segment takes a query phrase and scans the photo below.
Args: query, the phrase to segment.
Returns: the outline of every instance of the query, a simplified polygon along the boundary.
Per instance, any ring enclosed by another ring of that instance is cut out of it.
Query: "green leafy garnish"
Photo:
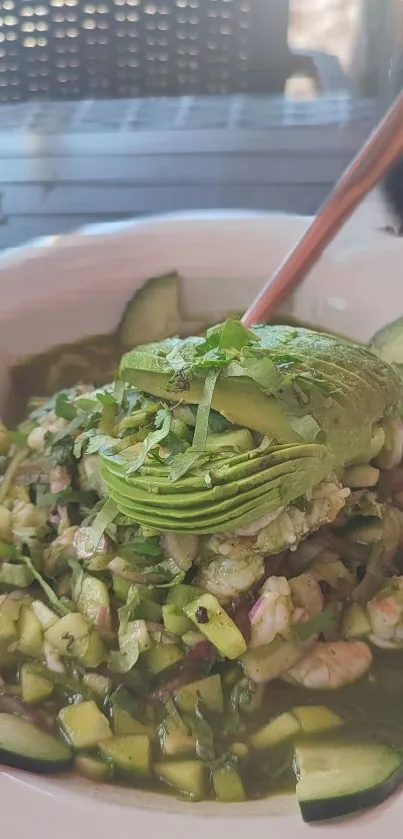
[[[219,376],[219,370],[212,370],[207,374],[204,385],[203,394],[198,407],[193,440],[191,447],[184,453],[176,456],[172,459],[172,463],[169,475],[171,481],[176,481],[194,467],[204,452],[209,428],[209,419],[212,400],[216,383]]]
[[[129,475],[137,471],[144,463],[150,451],[166,438],[170,430],[172,418],[170,410],[166,407],[159,411],[156,417],[156,425],[158,420],[157,430],[149,434],[144,440],[134,458],[127,461],[126,472]]]
[[[53,589],[35,567],[30,557],[21,554],[21,559],[31,571],[33,576],[42,588],[46,596],[58,614],[63,616],[70,613],[69,611],[59,599]]]
[[[69,503],[74,503],[83,504],[87,506],[91,506],[96,503],[98,496],[96,492],[89,490],[75,490],[70,487],[68,487],[56,493],[48,492],[37,492],[36,506],[41,507],[46,507],[60,505],[65,505]]]
[[[66,392],[60,392],[56,398],[55,404],[55,408],[54,408],[56,416],[64,419],[69,421],[74,420],[77,414],[77,410],[74,405],[70,401]]]
[[[101,509],[98,513],[91,527],[90,540],[93,547],[95,550],[97,548],[105,531],[114,520],[119,512],[116,504],[112,499],[108,499],[103,505]]]
[[[319,614],[311,618],[306,622],[298,624],[294,627],[294,633],[300,642],[305,642],[315,635],[331,632],[337,627],[338,619],[337,613],[333,607],[330,607]]]

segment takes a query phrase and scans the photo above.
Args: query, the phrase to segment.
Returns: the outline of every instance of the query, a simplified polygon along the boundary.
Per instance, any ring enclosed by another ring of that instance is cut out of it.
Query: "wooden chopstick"
[[[273,276],[268,280],[243,317],[242,322],[247,326],[268,321],[272,317],[288,295],[303,279],[350,216],[366,196],[384,176],[403,153],[403,92],[396,100],[386,115],[366,142],[362,149],[340,179],[315,218],[294,248],[286,257]]]

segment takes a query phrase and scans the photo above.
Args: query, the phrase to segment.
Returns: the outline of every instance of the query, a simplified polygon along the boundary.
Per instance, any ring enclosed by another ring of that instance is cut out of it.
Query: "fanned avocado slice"
[[[161,530],[175,530],[181,532],[207,533],[228,530],[229,526],[248,523],[261,515],[276,511],[310,490],[326,476],[332,468],[333,460],[331,453],[323,446],[312,444],[303,446],[286,446],[272,454],[274,463],[246,477],[234,480],[229,462],[227,470],[228,483],[223,483],[207,488],[205,480],[204,487],[192,492],[181,492],[179,480],[174,486],[165,475],[156,494],[151,483],[148,490],[136,486],[134,475],[130,482],[109,472],[105,459],[101,472],[103,478],[108,485],[110,495],[122,513],[145,525]],[[164,481],[168,491],[164,493]],[[171,492],[175,486],[178,492]],[[266,464],[271,462],[268,456]]]
[[[321,436],[317,438],[331,449],[340,465],[358,458],[367,459],[374,424],[386,417],[401,412],[403,403],[401,383],[392,368],[366,348],[332,336],[300,328],[276,326],[256,326],[251,331],[256,340],[241,357],[219,377],[213,394],[212,407],[233,423],[266,434],[270,434],[280,442],[294,442],[303,440],[309,416],[311,429],[316,425]],[[184,340],[172,340],[137,348],[123,357],[120,368],[122,378],[144,391],[167,400],[178,398],[187,403],[200,403],[206,375],[197,363],[204,339],[191,338]],[[179,353],[191,375],[180,392],[176,392],[172,384],[174,372],[171,362],[173,353]],[[267,366],[266,381],[263,360]]]
[[[210,329],[204,338],[172,339],[139,347],[122,357],[120,376],[135,387],[164,401],[155,428],[145,442],[114,453],[110,447],[101,451],[101,475],[120,513],[141,524],[162,531],[203,534],[227,531],[249,524],[262,516],[275,515],[298,499],[308,495],[316,485],[333,472],[356,460],[369,461],[374,427],[384,419],[402,412],[403,385],[390,367],[365,348],[331,336],[293,327],[261,326],[248,330],[234,320]],[[236,426],[265,434],[263,441],[255,437],[255,448],[233,453],[220,449],[219,441],[213,453],[206,449],[210,408],[215,409]],[[174,455],[170,448],[171,415],[168,405],[180,401],[199,405],[192,443],[188,438],[181,453]]]

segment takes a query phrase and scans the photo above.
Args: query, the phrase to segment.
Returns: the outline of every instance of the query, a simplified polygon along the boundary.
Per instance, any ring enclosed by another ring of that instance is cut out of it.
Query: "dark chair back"
[[[44,98],[60,99],[230,93],[237,92],[282,92],[287,78],[292,72],[287,40],[290,0],[0,0],[0,102]]]

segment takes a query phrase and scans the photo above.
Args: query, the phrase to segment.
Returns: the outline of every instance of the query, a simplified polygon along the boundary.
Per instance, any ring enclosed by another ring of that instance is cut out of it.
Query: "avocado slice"
[[[206,337],[175,338],[137,347],[123,357],[120,367],[120,377],[136,388],[171,404],[179,401],[199,405],[194,432],[186,422],[189,434],[179,459],[179,468],[172,468],[171,437],[176,437],[172,429],[157,437],[154,444],[147,438],[145,449],[137,462],[139,444],[113,453],[105,448],[100,451],[100,475],[120,513],[144,526],[161,532],[189,534],[206,534],[224,532],[246,526],[264,516],[277,514],[308,493],[326,477],[350,463],[371,461],[373,430],[384,420],[397,415],[403,410],[403,385],[392,369],[366,348],[335,337],[300,328],[280,326],[258,326],[248,330],[234,320],[208,330]],[[218,432],[209,427],[210,408],[215,409],[236,427]],[[266,435],[262,441],[253,432]],[[164,405],[164,417],[170,418]],[[157,440],[163,442],[157,452]]]
[[[340,465],[359,458],[367,459],[374,423],[401,410],[403,399],[402,386],[391,367],[373,354],[369,349],[329,335],[301,328],[280,326],[256,326],[249,331],[253,337],[246,353],[240,354],[236,365],[230,365],[218,379],[214,391],[211,406],[233,423],[272,436],[280,442],[302,441],[306,432],[306,416],[311,417],[310,428],[318,425],[318,435],[334,453]],[[167,400],[177,397],[188,403],[199,403],[203,393],[205,374],[199,360],[205,343],[201,337],[183,340],[172,339],[156,345],[140,346],[123,357],[120,367],[121,377],[143,391]],[[174,394],[172,388],[172,378],[175,371],[171,365],[172,353],[179,353],[191,373],[184,389]]]
[[[233,479],[232,460],[238,458],[235,468],[238,475],[239,455],[226,461],[227,466],[218,475],[221,483],[215,484],[214,470],[209,471],[212,487],[182,493],[183,483],[188,487],[189,478],[180,479],[173,485],[168,476],[162,474],[157,493],[152,481],[148,481],[147,489],[136,486],[137,472],[132,479],[117,478],[116,472],[108,469],[108,455],[102,455],[103,464],[101,474],[108,486],[110,495],[122,513],[145,525],[153,527],[161,531],[172,531],[200,533],[213,533],[251,522],[260,516],[277,510],[311,489],[331,471],[333,460],[331,453],[323,446],[312,444],[278,447],[274,451],[259,455],[248,462],[246,455],[243,464],[244,472],[251,471],[249,476]],[[176,486],[176,492],[172,493],[172,486]],[[141,481],[142,473],[140,468],[139,473]],[[223,483],[226,476],[228,483]]]

